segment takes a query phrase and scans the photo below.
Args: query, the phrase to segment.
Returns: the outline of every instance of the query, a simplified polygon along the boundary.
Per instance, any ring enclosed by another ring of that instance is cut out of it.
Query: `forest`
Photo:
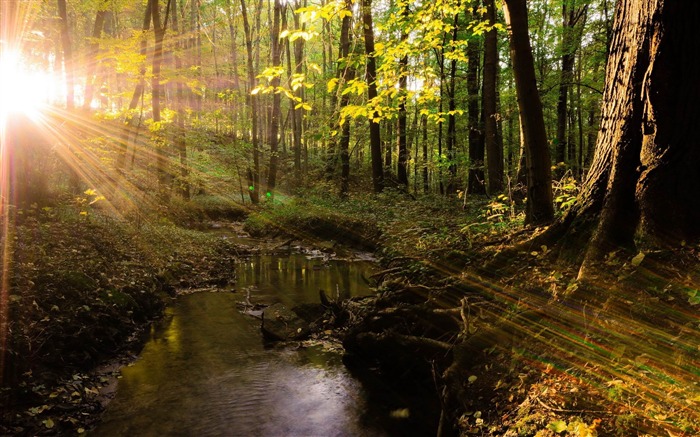
[[[605,436],[700,435],[700,196],[700,134],[697,130],[700,68],[699,2],[685,0],[69,0],[0,0],[0,383],[0,435],[268,435]]]

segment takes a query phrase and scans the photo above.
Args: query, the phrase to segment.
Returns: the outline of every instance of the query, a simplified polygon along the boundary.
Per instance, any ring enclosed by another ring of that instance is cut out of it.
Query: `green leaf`
[[[478,379],[476,375],[472,375],[468,377],[468,382],[471,383],[475,382]]]
[[[568,427],[566,422],[561,420],[556,420],[558,421],[551,422],[547,427],[547,428],[556,433],[560,433],[566,431]]]
[[[55,425],[54,421],[50,418],[48,418],[42,422],[47,429],[52,429]]]

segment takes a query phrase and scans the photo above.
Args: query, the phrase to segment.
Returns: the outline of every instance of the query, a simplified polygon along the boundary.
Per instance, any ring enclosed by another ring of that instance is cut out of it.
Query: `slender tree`
[[[567,162],[566,156],[567,148],[567,123],[569,115],[569,106],[568,101],[569,91],[572,85],[576,54],[580,41],[581,28],[586,16],[588,5],[577,5],[577,0],[562,0],[562,9],[561,70],[560,74],[559,95],[557,106],[556,162]],[[574,157],[569,155],[569,161],[573,162]]]
[[[504,174],[503,149],[502,137],[498,134],[498,95],[497,91],[499,62],[497,28],[492,28],[485,34],[484,46],[483,86],[482,99],[482,107],[484,131],[484,138],[488,168],[488,190],[491,195],[503,191]],[[485,0],[486,18],[490,27],[496,24],[495,4],[494,0]]]
[[[279,130],[281,114],[281,94],[275,90],[272,97],[271,117],[269,127],[270,162],[268,172],[267,189],[267,193],[273,196],[277,181],[277,171],[279,155]],[[274,0],[273,19],[272,27],[270,36],[271,40],[271,55],[273,67],[280,67],[282,53],[280,39],[280,21],[284,8],[280,0]],[[275,75],[271,82],[271,86],[277,88],[280,84],[280,75]]]
[[[338,66],[338,73],[342,83],[346,83],[354,78],[354,67],[352,66],[349,58],[352,41],[352,14],[353,0],[345,0],[345,9],[348,13],[343,16],[341,30]],[[340,135],[338,139],[338,148],[341,165],[340,190],[340,196],[346,196],[349,190],[349,175],[350,171],[349,154],[350,130],[350,120],[339,120],[340,124],[338,128]],[[349,95],[346,93],[341,95],[339,104],[341,108],[347,106],[349,102]]]
[[[60,21],[60,31],[65,75],[66,95],[66,105],[69,110],[75,107],[74,85],[75,86],[72,43],[70,36],[66,0],[57,0],[57,4]]]
[[[407,113],[406,106],[408,71],[408,55],[404,54],[399,61],[398,71],[399,75],[398,87],[399,91],[398,98],[397,134],[398,148],[397,173],[398,183],[408,188],[408,173],[407,164],[408,166],[409,153],[407,145]],[[402,9],[401,15],[404,20],[408,17],[409,11],[409,5],[408,0],[402,0],[398,6]],[[407,32],[402,31],[401,40],[401,45],[406,43],[408,36]]]
[[[257,95],[250,93],[255,87],[256,81],[256,75],[254,67],[254,58],[252,34],[248,17],[246,0],[241,0],[241,11],[243,22],[247,60],[248,89],[249,93],[247,98],[249,103],[251,116],[251,141],[252,147],[253,167],[248,169],[248,176],[250,188],[250,198],[252,203],[257,204],[259,200],[260,167],[259,160],[258,127],[258,100]]]
[[[91,106],[95,91],[97,67],[99,63],[99,39],[101,36],[105,23],[106,10],[100,9],[96,13],[95,19],[91,36],[91,40],[89,44],[89,50],[86,73],[85,90],[85,98],[83,104],[83,109],[88,110]]]
[[[371,104],[379,104],[376,77],[376,67],[374,33],[372,11],[372,4],[371,0],[363,0],[362,7],[362,12],[364,36],[365,52],[367,58],[366,75],[366,80],[368,84],[368,98]],[[374,192],[381,192],[384,187],[384,177],[382,163],[380,118],[375,110],[369,121],[371,162],[373,186]]]
[[[486,186],[484,166],[485,156],[484,134],[483,133],[480,107],[479,90],[479,75],[481,52],[480,42],[475,35],[472,35],[467,42],[467,55],[468,59],[467,72],[467,92],[468,96],[467,111],[467,116],[469,128],[469,151],[470,165],[468,175],[468,193],[473,194],[486,194]],[[454,112],[454,108],[450,105],[450,112]],[[451,120],[450,124],[455,124]],[[448,129],[448,139],[450,134]],[[453,125],[452,130],[456,129]],[[456,136],[455,132],[452,136]]]
[[[536,225],[551,223],[554,217],[551,168],[551,160],[547,140],[541,101],[538,92],[533,59],[528,30],[528,16],[526,0],[506,0],[506,18],[509,29],[512,58],[518,103],[525,145],[525,161],[527,168],[527,188],[526,223]]]

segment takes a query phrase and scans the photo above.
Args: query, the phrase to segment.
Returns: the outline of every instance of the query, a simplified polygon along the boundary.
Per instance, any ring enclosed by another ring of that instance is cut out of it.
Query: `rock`
[[[261,329],[264,336],[270,340],[279,340],[284,341],[305,339],[310,333],[309,324],[301,318],[284,304],[278,303],[267,307],[263,312]]]
[[[323,319],[326,313],[327,309],[326,307],[320,304],[310,303],[305,303],[296,306],[292,308],[292,311],[298,316],[305,321],[310,324],[317,323]]]

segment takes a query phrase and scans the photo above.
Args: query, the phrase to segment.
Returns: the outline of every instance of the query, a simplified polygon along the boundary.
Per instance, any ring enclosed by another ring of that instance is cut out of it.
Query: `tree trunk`
[[[506,17],[509,29],[511,45],[511,50],[519,109],[522,123],[525,142],[525,153],[527,169],[527,198],[525,223],[535,225],[549,224],[553,219],[554,215],[552,189],[551,162],[543,116],[542,106],[537,87],[532,52],[529,40],[527,10],[526,0],[506,0]]]
[[[484,137],[480,117],[479,81],[480,49],[478,42],[471,37],[467,43],[467,55],[468,59],[467,72],[467,92],[468,96],[467,113],[469,128],[469,148],[470,166],[468,176],[468,187],[467,192],[470,194],[486,194],[484,163],[485,153]],[[450,125],[454,124],[450,117],[448,125],[448,139],[450,135]],[[450,111],[455,111],[452,102],[450,105]],[[452,126],[453,131],[456,128]]]
[[[292,111],[294,159],[295,178],[298,188],[302,183],[302,176],[301,159],[302,151],[303,109],[298,109],[293,107]],[[303,62],[304,42],[304,38],[299,38],[294,41],[294,52],[295,74],[299,75],[303,75]],[[293,13],[294,24],[296,29],[305,29],[305,23],[302,28],[298,14]],[[296,97],[304,99],[304,87],[300,87],[295,93]],[[301,4],[297,1],[295,9],[301,8]]]
[[[172,6],[173,30],[177,36],[176,48],[176,52],[174,56],[174,64],[176,73],[178,77],[176,84],[176,94],[175,99],[177,112],[176,119],[175,139],[174,141],[177,152],[179,154],[180,168],[180,180],[178,186],[179,191],[184,199],[190,199],[189,169],[188,165],[185,123],[186,116],[183,78],[180,76],[182,73],[182,66],[181,51],[183,47],[183,40],[179,37],[180,33],[178,17],[178,1],[174,0]]]
[[[266,195],[273,196],[276,185],[278,161],[279,134],[279,130],[281,114],[281,94],[274,91],[271,112],[272,112],[270,121],[269,130],[270,158]],[[274,4],[273,21],[271,33],[271,54],[273,67],[279,67],[281,64],[281,53],[282,55],[280,40],[280,20],[284,7],[280,0],[274,0]],[[271,80],[271,86],[275,87],[279,87],[280,83],[280,78],[278,74]]]
[[[504,179],[503,145],[498,134],[498,97],[497,88],[499,63],[497,31],[495,28],[486,33],[485,40],[483,75],[483,90],[482,95],[484,134],[484,138],[488,167],[488,190],[491,195],[502,192]],[[485,4],[487,9],[486,18],[492,27],[496,22],[495,7],[494,0],[486,0]]]
[[[247,9],[245,0],[241,0],[241,12],[243,20],[247,58],[248,92],[248,98],[251,114],[251,139],[253,163],[253,167],[248,169],[249,189],[251,202],[255,204],[259,203],[259,174],[260,170],[259,159],[258,130],[258,113],[257,96],[249,93],[256,87],[256,73],[254,69],[254,57],[252,41],[252,34],[248,18]]]
[[[98,40],[101,36],[102,30],[104,27],[104,23],[106,12],[105,10],[97,10],[91,37],[93,37],[89,45],[89,56],[86,74],[85,96],[83,104],[83,109],[86,110],[90,109],[93,98],[94,97],[96,81],[95,75],[97,70],[99,50],[99,44]]]
[[[362,7],[362,11],[364,35],[365,51],[367,57],[366,76],[366,80],[368,84],[368,98],[370,104],[379,104],[376,77],[376,64],[375,55],[373,22],[371,10],[371,0],[363,0]],[[369,120],[370,146],[373,187],[375,193],[381,192],[384,187],[384,177],[382,164],[381,141],[380,119],[376,111]]]
[[[423,188],[424,193],[427,194],[429,193],[429,173],[428,164],[429,160],[428,149],[428,117],[424,114],[421,118],[422,144],[422,151],[423,159],[422,166]]]
[[[606,71],[606,85],[603,99],[601,127],[596,146],[594,159],[579,199],[566,216],[549,229],[548,237],[560,237],[562,254],[576,256],[580,251],[581,243],[588,243],[580,275],[584,276],[586,268],[613,249],[633,247],[635,235],[659,246],[672,246],[700,239],[700,197],[684,195],[700,191],[700,174],[696,171],[700,160],[700,132],[695,127],[700,99],[700,85],[696,79],[700,74],[700,66],[695,59],[700,50],[700,35],[695,28],[700,12],[700,2],[689,2],[621,0],[617,6],[614,22],[610,55]]]
[[[154,35],[154,46],[152,68],[152,78],[151,82],[152,90],[152,116],[154,124],[156,128],[155,132],[156,144],[157,167],[159,190],[162,197],[166,197],[166,187],[169,185],[167,180],[168,176],[166,168],[166,143],[163,139],[160,125],[161,121],[161,93],[162,89],[161,82],[161,69],[163,57],[163,43],[166,30],[168,14],[166,12],[166,22],[162,24],[160,17],[160,8],[158,0],[150,0],[151,16],[153,21]]]
[[[398,86],[399,90],[398,97],[398,111],[397,130],[398,148],[397,171],[397,179],[399,184],[408,188],[408,173],[407,166],[409,158],[409,153],[407,145],[407,112],[406,108],[407,88],[408,66],[408,55],[403,55],[399,62],[399,77]],[[405,1],[401,15],[402,19],[406,19],[409,13],[408,8],[409,3]],[[404,32],[401,36],[401,41],[404,42],[409,36]]]
[[[146,65],[143,61],[139,66],[139,81],[134,89],[128,108],[126,118],[118,145],[118,154],[115,166],[120,173],[124,169],[131,135],[135,130],[136,116],[135,111],[144,94],[146,74]],[[151,18],[150,0],[145,9],[142,25],[142,33],[140,37],[140,45],[139,54],[144,58],[146,57],[148,48],[147,33],[150,28]]]
[[[72,45],[69,31],[66,0],[57,0],[58,12],[59,12],[61,41],[65,74],[66,96],[66,106],[69,110],[73,109],[75,105],[74,90],[74,71],[72,49]]]
[[[557,106],[557,127],[556,150],[556,162],[573,162],[573,156],[566,157],[567,145],[568,98],[569,91],[573,80],[573,73],[575,62],[576,52],[580,43],[580,35],[576,36],[578,31],[582,35],[582,30],[577,28],[580,22],[582,27],[587,11],[588,5],[584,5],[579,7],[575,7],[575,2],[571,0],[564,0],[562,3],[562,20],[561,67],[559,89],[559,96]]]
[[[344,84],[354,78],[354,69],[349,59],[352,40],[352,16],[353,0],[345,0],[345,7],[348,12],[343,18],[342,25],[339,56],[343,61],[338,61],[339,75],[343,78],[340,82]],[[340,137],[338,143],[338,148],[341,165],[340,188],[340,196],[346,196],[349,191],[349,172],[350,174],[349,161],[350,120],[341,121],[341,125],[337,127],[340,132]],[[349,102],[349,94],[343,94],[340,99],[340,108],[347,106]]]
[[[448,105],[447,128],[446,143],[448,166],[448,179],[445,190],[448,196],[452,195],[456,192],[457,176],[456,153],[456,85],[457,61],[454,57],[450,62],[449,80],[447,89]],[[452,36],[452,42],[455,46],[458,38],[459,24],[459,14],[454,15],[454,24]],[[470,153],[471,155],[472,145],[471,125],[470,128]],[[472,65],[471,58],[468,66]],[[473,120],[469,119],[470,124]],[[469,80],[467,86],[469,89]],[[478,102],[477,104],[477,113],[478,111]],[[471,175],[471,167],[469,173]],[[472,180],[470,177],[470,184]]]

